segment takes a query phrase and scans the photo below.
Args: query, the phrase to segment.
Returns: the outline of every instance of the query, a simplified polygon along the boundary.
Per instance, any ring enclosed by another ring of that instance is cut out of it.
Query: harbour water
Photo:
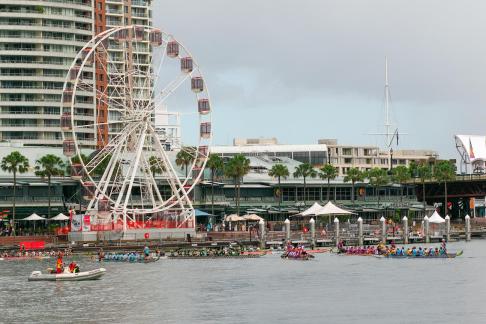
[[[316,259],[308,262],[281,260],[278,255],[269,255],[258,259],[220,260],[164,260],[149,264],[108,263],[103,265],[108,271],[105,277],[97,281],[75,282],[27,282],[27,276],[34,270],[44,270],[56,261],[0,261],[0,322],[5,323],[179,323],[433,323],[484,323],[486,318],[484,303],[486,295],[486,241],[477,240],[468,243],[462,242],[449,244],[449,250],[465,250],[464,255],[456,259],[410,260],[324,254],[316,255]],[[82,270],[99,266],[97,262],[84,258],[79,260]]]

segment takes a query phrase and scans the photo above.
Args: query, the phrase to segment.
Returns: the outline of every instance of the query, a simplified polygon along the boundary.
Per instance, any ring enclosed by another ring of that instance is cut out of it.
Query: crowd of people
[[[151,252],[148,246],[145,246],[142,253],[136,251],[126,252],[111,252],[105,253],[102,248],[98,252],[98,261],[111,261],[132,262],[139,262],[146,261],[150,259],[156,259],[161,256],[161,252],[157,249],[154,253]]]
[[[3,258],[37,258],[54,257],[60,253],[59,251],[49,250],[51,251],[28,251],[24,248],[22,247],[18,250],[14,250],[4,251],[0,252],[0,257]],[[62,253],[67,256],[71,256],[73,254],[72,253],[71,249],[66,249],[62,251]]]
[[[284,253],[283,253],[281,257],[284,258],[291,258],[300,259],[305,258],[303,259],[313,258],[313,256],[311,255],[305,250],[303,245],[294,245],[290,243],[292,242],[287,242],[286,249]]]
[[[380,255],[403,256],[415,257],[430,256],[439,256],[447,254],[447,248],[445,240],[442,240],[441,247],[417,247],[415,246],[406,248],[402,246],[403,247],[397,247],[394,243],[389,246],[381,243],[376,246],[369,246],[357,247],[351,246],[349,247],[345,246],[343,241],[339,241],[338,248],[339,253],[342,253],[354,255]]]

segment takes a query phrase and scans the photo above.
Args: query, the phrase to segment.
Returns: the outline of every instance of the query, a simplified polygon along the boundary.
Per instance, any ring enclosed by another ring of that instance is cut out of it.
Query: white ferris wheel
[[[125,231],[138,222],[169,217],[176,222],[174,227],[194,227],[194,212],[190,194],[202,176],[207,159],[212,135],[210,96],[199,67],[189,51],[170,35],[159,29],[146,26],[126,26],[111,29],[97,35],[83,47],[74,60],[64,83],[61,114],[61,123],[64,154],[69,158],[73,171],[72,176],[82,183],[83,197],[87,202],[87,212],[100,224],[110,224]],[[170,132],[179,126],[171,119],[176,109],[192,118],[191,122],[197,129],[197,135],[192,146],[182,146],[177,144],[180,139],[178,131]],[[186,155],[185,172],[175,164],[175,150],[182,150]],[[167,104],[171,99],[176,98],[175,104]],[[91,146],[91,154],[85,154]]]

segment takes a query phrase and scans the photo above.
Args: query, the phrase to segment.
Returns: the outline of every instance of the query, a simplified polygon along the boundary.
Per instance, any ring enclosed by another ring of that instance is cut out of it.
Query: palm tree
[[[166,171],[165,168],[165,167],[161,159],[156,157],[157,156],[150,156],[148,163],[149,163],[150,169],[151,172],[154,178],[156,174],[161,174]]]
[[[27,172],[29,168],[29,162],[27,158],[17,151],[13,151],[8,155],[3,158],[0,166],[2,170],[9,173],[13,173],[14,188],[13,189],[13,202],[12,225],[12,232],[15,236],[15,227],[16,205],[16,187],[17,173],[21,174]]]
[[[182,147],[180,151],[177,153],[176,158],[176,165],[180,167],[185,169],[185,177],[187,180],[188,174],[188,168],[191,163],[195,160],[195,153],[196,149],[193,147]]]
[[[392,178],[394,182],[400,185],[401,189],[400,203],[401,202],[403,202],[403,184],[408,181],[411,177],[411,173],[409,169],[405,166],[396,166],[392,171]]]
[[[240,209],[240,186],[242,177],[249,173],[250,169],[250,160],[241,154],[237,154],[230,159],[225,166],[224,170],[226,176],[234,180],[236,197],[237,214],[239,215]]]
[[[338,175],[338,171],[335,167],[328,163],[323,166],[320,170],[319,177],[322,179],[326,179],[327,181],[327,200],[329,203],[330,199],[330,180],[331,180],[335,179]]]
[[[449,160],[445,160],[439,162],[435,165],[433,174],[435,179],[440,183],[443,182],[444,184],[444,216],[448,215],[447,214],[447,182],[454,180],[456,175],[455,171],[456,171],[455,167]]]
[[[288,167],[282,164],[274,164],[268,173],[268,175],[272,177],[276,177],[278,180],[278,186],[279,208],[279,212],[281,208],[282,197],[281,182],[281,177],[286,178],[289,176],[289,172]]]
[[[214,215],[214,182],[216,174],[216,173],[224,170],[224,162],[222,158],[219,155],[215,154],[210,154],[208,158],[208,160],[206,164],[206,167],[210,169],[211,173],[211,195],[212,215]]]
[[[43,178],[47,178],[48,182],[48,218],[50,218],[51,212],[51,178],[54,176],[61,176],[65,174],[65,165],[61,158],[55,155],[51,154],[46,154],[48,155],[43,156],[38,160],[36,162],[35,170],[35,174]]]
[[[306,179],[307,177],[314,178],[317,176],[317,171],[313,168],[311,164],[307,163],[303,163],[296,167],[294,172],[293,175],[296,179],[297,178],[303,177],[304,181],[304,196],[303,194],[304,200],[304,206],[306,203]]]
[[[365,174],[357,168],[354,167],[349,169],[344,178],[344,182],[351,182],[352,184],[352,200],[353,206],[355,203],[355,186],[356,182],[363,181],[365,177]]]
[[[389,177],[386,170],[376,167],[368,171],[366,176],[369,180],[375,191],[375,196],[377,193],[378,199],[377,204],[380,205],[380,197],[379,188],[389,183]]]
[[[422,187],[422,195],[424,210],[424,214],[425,216],[426,208],[426,204],[425,181],[432,178],[432,170],[431,168],[428,164],[424,163],[417,167],[417,174],[421,181]]]

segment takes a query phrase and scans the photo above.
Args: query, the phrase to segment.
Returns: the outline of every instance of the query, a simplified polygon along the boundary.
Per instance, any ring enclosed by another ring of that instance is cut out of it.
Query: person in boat
[[[150,255],[150,248],[149,250],[148,246],[145,246],[143,251],[145,259],[146,257],[147,259]]]
[[[445,255],[446,254],[447,254],[446,240],[444,239],[442,239],[441,247],[443,250]]]
[[[100,248],[98,252],[98,259],[100,263],[102,261],[104,257],[104,253],[102,248]]]
[[[435,252],[434,248],[430,248],[429,251],[428,255],[431,256],[435,256]]]
[[[69,272],[74,273],[78,273],[80,272],[79,267],[74,261],[70,263],[69,268]]]
[[[339,252],[343,252],[345,253],[346,251],[345,244],[343,240],[340,240],[337,247]]]
[[[417,252],[418,257],[419,256],[423,256],[424,255],[424,251],[423,251],[422,247],[419,247],[418,251]]]
[[[55,272],[58,274],[62,273],[64,271],[63,262],[63,256],[61,252],[59,252],[58,257],[56,263],[56,268]]]
[[[417,250],[415,246],[412,248],[412,254],[411,252],[412,256],[415,256],[413,257],[417,256]]]

